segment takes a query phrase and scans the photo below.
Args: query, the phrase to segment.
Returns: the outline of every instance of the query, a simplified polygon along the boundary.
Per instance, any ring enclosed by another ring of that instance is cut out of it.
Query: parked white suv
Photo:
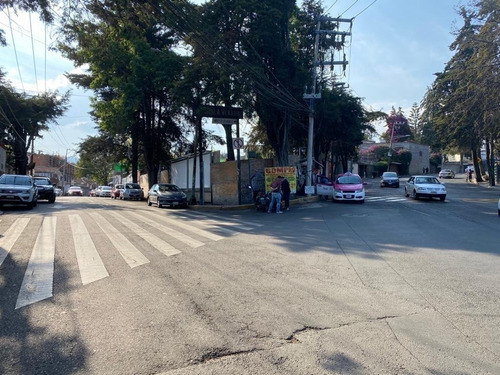
[[[37,205],[37,198],[38,194],[37,189],[32,177],[27,175],[21,175],[3,174],[0,178],[0,205],[7,204],[21,204],[26,205],[30,210]]]

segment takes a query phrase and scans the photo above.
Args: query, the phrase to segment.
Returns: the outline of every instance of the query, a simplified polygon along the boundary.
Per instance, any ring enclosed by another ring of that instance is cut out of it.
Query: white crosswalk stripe
[[[150,226],[159,230],[166,233],[172,237],[194,248],[199,247],[204,245],[204,243],[188,236],[166,225],[159,222],[159,220],[164,221],[160,218],[153,220],[148,219],[143,216],[138,214],[134,212],[129,212],[128,215],[133,216]]]
[[[386,197],[380,196],[378,197],[366,197],[365,200],[374,202],[377,201],[392,202],[396,202],[405,201],[409,199],[405,197]]]
[[[118,251],[128,265],[133,268],[150,262],[131,242],[110,223],[106,219],[96,212],[92,212],[90,215],[101,229],[105,233],[115,246]]]
[[[52,296],[55,249],[56,217],[48,217],[44,218],[34,246],[32,254],[28,264],[16,305],[16,309],[45,299]]]
[[[0,265],[1,265],[9,253],[12,247],[26,227],[30,220],[29,218],[21,218],[16,220],[12,226],[8,228],[8,229],[3,235],[0,239]]]
[[[10,255],[15,260],[16,251],[26,251],[26,237],[23,233],[38,231],[17,297],[16,309],[53,297],[53,288],[56,259],[56,234],[71,232],[73,248],[58,249],[57,253],[70,251],[74,253],[82,285],[87,285],[110,276],[102,257],[106,253],[117,251],[122,256],[128,267],[134,268],[151,262],[132,241],[134,236],[143,240],[140,247],[144,250],[142,243],[168,257],[181,253],[186,247],[194,249],[241,233],[251,228],[258,228],[264,224],[242,222],[236,218],[199,214],[162,215],[160,211],[151,211],[143,210],[140,214],[130,209],[118,212],[102,209],[81,213],[73,211],[61,215],[44,217],[41,223],[25,217],[15,219],[0,237],[0,267]],[[103,235],[109,240],[103,242]]]
[[[162,240],[153,234],[147,231],[135,223],[125,217],[115,212],[111,212],[111,215],[118,221],[122,223],[130,230],[142,238],[152,246],[164,254],[168,256],[175,255],[181,252],[167,242]]]
[[[76,215],[69,215],[69,219],[73,236],[76,254],[80,272],[82,283],[85,285],[109,276],[109,275],[100,257],[89,233],[80,216]]]

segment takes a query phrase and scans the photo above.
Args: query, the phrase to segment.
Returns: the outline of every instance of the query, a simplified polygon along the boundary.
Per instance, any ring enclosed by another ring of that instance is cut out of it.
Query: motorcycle
[[[251,190],[253,194],[253,198],[256,209],[259,211],[267,212],[269,205],[271,201],[271,194],[261,190],[254,190],[251,185],[249,188]]]
[[[271,192],[266,192],[259,190],[254,190],[250,185],[249,187],[250,189],[253,193],[253,197],[255,206],[257,210],[257,211],[268,212],[270,204],[272,200],[272,197]],[[284,200],[282,197],[281,203],[281,207],[284,207]],[[276,207],[277,206],[273,207],[272,212],[276,212]]]

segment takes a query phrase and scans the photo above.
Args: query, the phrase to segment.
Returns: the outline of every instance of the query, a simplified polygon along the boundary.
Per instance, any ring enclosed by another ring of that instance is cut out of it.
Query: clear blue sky
[[[414,102],[419,103],[434,79],[434,73],[441,71],[452,55],[449,46],[455,39],[451,32],[463,25],[455,10],[464,0],[354,0],[325,0],[323,4],[330,17],[355,18],[352,29],[351,46],[345,50],[349,64],[342,81],[346,82],[354,95],[363,99],[363,104],[369,109],[389,112],[392,107],[400,107],[407,113]],[[37,14],[30,17],[25,14],[15,17],[11,11],[11,25],[5,10],[0,16],[0,28],[4,29],[9,46],[0,50],[0,64],[7,74],[7,79],[17,88],[33,94],[45,90],[58,90],[63,93],[72,87],[73,93],[70,110],[35,144],[35,152],[74,156],[76,145],[88,136],[96,133],[95,125],[88,114],[90,93],[71,86],[63,74],[74,70],[72,63],[64,59],[58,53],[45,49],[45,27],[39,22]],[[50,27],[46,38],[50,44]],[[221,126],[216,126],[217,130],[223,133]]]

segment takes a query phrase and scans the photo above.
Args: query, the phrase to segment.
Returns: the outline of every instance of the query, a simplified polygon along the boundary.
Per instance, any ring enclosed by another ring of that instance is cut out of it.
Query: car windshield
[[[10,175],[4,175],[0,176],[0,184],[15,185],[30,186],[31,184],[31,178],[28,176],[20,176],[14,175],[16,176]]]
[[[358,176],[351,175],[349,176],[342,176],[337,179],[337,183],[340,184],[362,184],[362,181],[360,177]]]
[[[135,183],[127,183],[125,186],[126,189],[140,189],[140,185]]]
[[[433,177],[419,177],[415,179],[415,183],[418,184],[440,184],[439,180]]]
[[[179,189],[176,185],[159,185],[159,191],[161,192],[176,191],[174,192],[179,191]]]
[[[111,190],[111,187],[107,186],[104,186],[100,189],[103,190]]]
[[[384,172],[383,175],[383,177],[395,177],[393,178],[397,177],[397,173],[393,172]]]
[[[79,187],[70,187],[69,190],[81,190],[81,188]]]
[[[44,178],[35,178],[34,180],[36,184],[43,185],[51,185],[51,183],[48,179]]]

